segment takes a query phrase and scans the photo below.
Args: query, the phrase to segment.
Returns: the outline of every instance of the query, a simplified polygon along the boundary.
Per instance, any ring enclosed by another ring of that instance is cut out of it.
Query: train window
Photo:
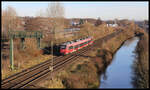
[[[73,46],[70,46],[69,49],[73,49]]]
[[[87,41],[86,44],[88,43]]]
[[[80,47],[80,45],[77,46]]]
[[[75,48],[78,48],[78,45],[76,45]]]
[[[85,43],[84,41],[83,46]]]
[[[82,47],[84,44],[85,43],[82,43]]]
[[[82,45],[83,44],[80,44],[80,48]]]
[[[89,40],[89,44],[91,41],[92,40]]]
[[[82,47],[84,44],[85,43],[82,43]]]
[[[66,45],[61,45],[61,49],[65,49],[66,47]]]

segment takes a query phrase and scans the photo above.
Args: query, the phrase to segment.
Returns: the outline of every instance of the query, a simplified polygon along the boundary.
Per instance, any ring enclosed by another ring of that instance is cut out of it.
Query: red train
[[[91,37],[86,37],[84,38],[72,41],[66,42],[60,45],[60,52],[63,56],[64,55],[71,53],[80,49],[89,45],[93,43],[93,38]]]

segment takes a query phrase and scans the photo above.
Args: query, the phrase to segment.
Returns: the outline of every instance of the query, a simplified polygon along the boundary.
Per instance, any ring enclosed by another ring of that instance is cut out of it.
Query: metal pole
[[[51,74],[52,76],[53,68],[53,40],[54,36],[53,38],[54,34],[54,29],[52,29],[52,35],[51,46],[51,50],[52,60],[49,62],[51,62],[50,66]]]
[[[13,60],[13,38],[11,36],[10,41],[10,66],[13,71],[14,68],[14,66],[13,63],[14,65]]]
[[[53,70],[53,59],[54,61],[53,56],[53,42],[55,39],[55,20],[54,23],[54,28],[52,30],[52,37],[53,35],[51,45],[51,50],[52,58],[50,67],[51,73],[52,77],[53,76],[53,72],[52,74]],[[52,78],[51,77],[51,79],[52,79]]]
[[[24,44],[25,38],[21,38],[21,47],[23,51],[24,49]]]
[[[13,37],[11,33],[10,28],[11,26],[10,25],[12,22],[10,20],[9,26],[9,30],[10,38],[10,67],[12,71],[14,69],[14,65],[12,64],[14,64],[13,61]]]
[[[50,61],[51,63],[49,68],[51,71],[52,73],[53,69],[53,40],[51,40],[51,50],[52,60]]]
[[[52,60],[51,60],[51,71],[53,71],[53,37],[52,37],[52,41],[51,41],[51,55],[52,55]],[[53,36],[53,35],[52,35]]]
[[[40,38],[37,38],[38,49],[40,49]]]

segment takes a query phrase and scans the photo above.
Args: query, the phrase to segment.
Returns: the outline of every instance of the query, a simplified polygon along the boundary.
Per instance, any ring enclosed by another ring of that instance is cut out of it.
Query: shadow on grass
[[[60,56],[61,55],[60,50],[60,49],[59,45],[54,45],[53,48],[53,55],[56,56]],[[51,47],[49,46],[47,47],[45,47],[41,50],[43,50],[43,54],[50,55],[51,53]]]
[[[88,58],[92,58],[90,59],[96,58],[91,56],[85,55],[77,54],[77,56]]]

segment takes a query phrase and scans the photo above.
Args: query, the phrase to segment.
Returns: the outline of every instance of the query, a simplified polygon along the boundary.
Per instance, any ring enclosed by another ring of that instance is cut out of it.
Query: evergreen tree
[[[80,24],[84,24],[83,18],[82,20],[81,18],[79,24],[82,25]]]
[[[95,25],[96,26],[98,26],[102,24],[102,20],[99,18],[101,17],[99,17],[96,22]]]

